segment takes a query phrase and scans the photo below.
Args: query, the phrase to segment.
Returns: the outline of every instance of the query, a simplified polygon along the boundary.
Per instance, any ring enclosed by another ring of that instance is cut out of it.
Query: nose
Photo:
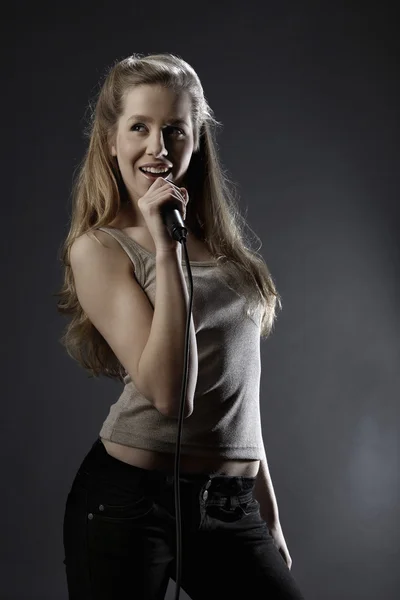
[[[168,154],[168,151],[165,144],[164,136],[162,131],[155,131],[153,135],[149,136],[148,141],[147,153],[152,155],[156,157],[159,156],[164,156]]]

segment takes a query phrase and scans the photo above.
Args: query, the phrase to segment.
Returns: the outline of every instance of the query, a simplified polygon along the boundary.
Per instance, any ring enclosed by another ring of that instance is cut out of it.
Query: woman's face
[[[186,93],[176,94],[173,90],[157,85],[141,85],[130,90],[126,95],[124,112],[119,119],[116,133],[111,141],[110,148],[112,155],[117,158],[122,177],[130,197],[135,202],[144,195],[155,179],[143,173],[139,167],[150,163],[161,163],[173,169],[167,174],[162,176],[179,186],[188,168],[194,146],[190,96]]]

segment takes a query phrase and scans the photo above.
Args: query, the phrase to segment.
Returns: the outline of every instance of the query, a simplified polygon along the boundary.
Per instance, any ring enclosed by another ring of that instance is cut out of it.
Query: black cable
[[[189,281],[189,302],[187,316],[185,338],[184,361],[180,405],[178,420],[178,427],[176,443],[174,474],[175,515],[176,521],[176,581],[175,600],[179,600],[181,584],[181,571],[182,567],[181,563],[182,547],[181,522],[180,497],[180,491],[179,470],[181,437],[187,385],[187,374],[188,368],[189,346],[190,322],[192,309],[193,295],[193,283],[188,253],[186,243],[186,238],[187,230],[184,228],[176,228],[173,233],[173,237],[179,241],[183,247],[185,255],[185,259]]]

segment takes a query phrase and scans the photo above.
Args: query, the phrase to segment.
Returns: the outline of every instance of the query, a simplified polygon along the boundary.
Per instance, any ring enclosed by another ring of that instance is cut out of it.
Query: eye
[[[145,127],[145,125],[138,123],[140,124],[136,124],[131,127],[131,130],[133,130],[137,127]]]
[[[180,128],[172,126],[168,126],[164,129],[166,129],[168,134],[173,132],[174,133],[179,135],[180,136],[185,136],[185,132]],[[142,127],[147,127],[143,124],[139,123],[135,124],[131,127],[132,132],[133,131],[139,131],[135,128]]]
[[[184,136],[185,134],[185,132],[181,129],[177,127],[171,126],[170,126],[166,128],[174,131],[180,135]]]

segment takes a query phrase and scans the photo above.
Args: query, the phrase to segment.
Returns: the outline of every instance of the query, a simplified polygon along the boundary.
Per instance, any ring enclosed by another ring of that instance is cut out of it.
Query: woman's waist
[[[179,469],[181,473],[217,473],[223,475],[233,476],[254,477],[258,474],[260,460],[230,459],[220,456],[206,457],[181,454],[179,462]],[[175,465],[175,454],[132,447],[101,438],[101,440],[108,454],[113,457],[125,463],[145,469],[152,470],[160,470],[167,471],[172,473]]]

